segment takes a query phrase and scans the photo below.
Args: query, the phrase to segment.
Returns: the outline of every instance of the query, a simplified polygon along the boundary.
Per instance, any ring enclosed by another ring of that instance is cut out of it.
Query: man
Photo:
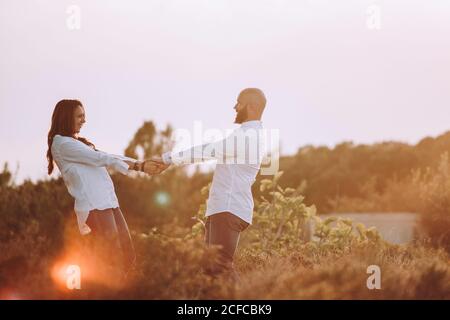
[[[214,159],[218,161],[215,170],[207,203],[205,240],[207,245],[217,245],[221,246],[218,264],[209,272],[213,275],[228,273],[237,281],[237,274],[233,266],[233,257],[238,245],[240,233],[246,229],[252,222],[253,210],[254,205],[251,187],[260,168],[264,149],[260,136],[262,129],[261,119],[266,103],[266,99],[263,92],[256,88],[248,88],[239,93],[235,107],[237,114],[234,122],[242,125],[225,139],[220,141],[196,147],[180,152],[168,152],[153,160],[167,166],[173,164],[178,165]]]

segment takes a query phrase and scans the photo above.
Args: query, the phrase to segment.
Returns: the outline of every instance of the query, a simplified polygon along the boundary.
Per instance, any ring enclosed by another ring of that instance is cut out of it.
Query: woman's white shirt
[[[133,159],[121,156],[109,154],[101,151],[96,151],[82,142],[70,137],[56,135],[53,140],[51,150],[54,160],[60,171],[63,179],[69,192],[75,199],[75,212],[77,216],[78,224],[81,234],[88,234],[91,230],[86,222],[90,211],[96,209],[100,210],[119,207],[118,200],[116,196],[113,183],[106,168],[109,167],[126,175],[129,167],[123,160],[136,161]]]

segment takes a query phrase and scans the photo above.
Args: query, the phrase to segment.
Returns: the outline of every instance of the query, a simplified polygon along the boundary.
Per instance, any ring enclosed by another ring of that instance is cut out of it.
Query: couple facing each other
[[[256,88],[248,88],[241,91],[234,107],[236,114],[235,123],[241,126],[223,140],[198,146],[179,152],[167,152],[157,157],[144,161],[107,153],[96,149],[94,144],[78,135],[85,121],[85,109],[79,100],[62,100],[56,104],[52,117],[51,126],[48,135],[48,174],[52,173],[56,162],[69,193],[75,200],[75,211],[81,235],[89,234],[96,242],[102,244],[108,251],[107,257],[115,257],[115,267],[122,275],[126,275],[134,266],[136,257],[128,226],[122,212],[107,168],[111,168],[125,175],[131,170],[142,171],[150,175],[159,174],[171,165],[179,165],[215,159],[217,162],[207,202],[205,232],[205,241],[207,245],[220,245],[218,261],[206,271],[212,275],[226,274],[237,281],[237,274],[233,266],[233,257],[237,247],[240,233],[252,223],[253,208],[254,204],[251,189],[261,165],[264,149],[259,133],[263,130],[261,120],[266,103],[266,99],[263,92]],[[257,134],[247,134],[251,131]]]

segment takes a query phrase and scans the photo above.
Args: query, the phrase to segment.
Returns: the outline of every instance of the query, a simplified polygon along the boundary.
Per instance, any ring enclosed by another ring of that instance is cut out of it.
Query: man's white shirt
[[[207,203],[206,217],[221,212],[229,212],[237,216],[251,225],[254,205],[251,189],[261,165],[262,159],[266,152],[261,121],[257,120],[243,122],[240,127],[223,140],[203,145],[193,147],[189,149],[179,152],[168,152],[162,155],[164,163],[177,165],[195,163],[211,160],[216,160],[217,162]]]

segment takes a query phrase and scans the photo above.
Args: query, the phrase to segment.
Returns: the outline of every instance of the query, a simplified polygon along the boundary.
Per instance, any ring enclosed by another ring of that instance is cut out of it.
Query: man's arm
[[[153,159],[156,161],[160,161],[167,165],[175,164],[176,165],[196,163],[212,160],[217,160],[223,163],[257,163],[259,156],[260,149],[258,133],[256,131],[252,134],[248,134],[238,129],[226,138],[222,140],[193,147],[183,151],[177,152],[166,152],[158,159]]]
[[[169,165],[173,164],[178,165],[195,163],[202,162],[210,160],[216,160],[223,157],[224,155],[231,156],[226,154],[226,148],[222,147],[225,145],[225,140],[223,140],[218,142],[195,146],[183,151],[177,152],[168,152],[164,153],[161,157],[162,162]]]

